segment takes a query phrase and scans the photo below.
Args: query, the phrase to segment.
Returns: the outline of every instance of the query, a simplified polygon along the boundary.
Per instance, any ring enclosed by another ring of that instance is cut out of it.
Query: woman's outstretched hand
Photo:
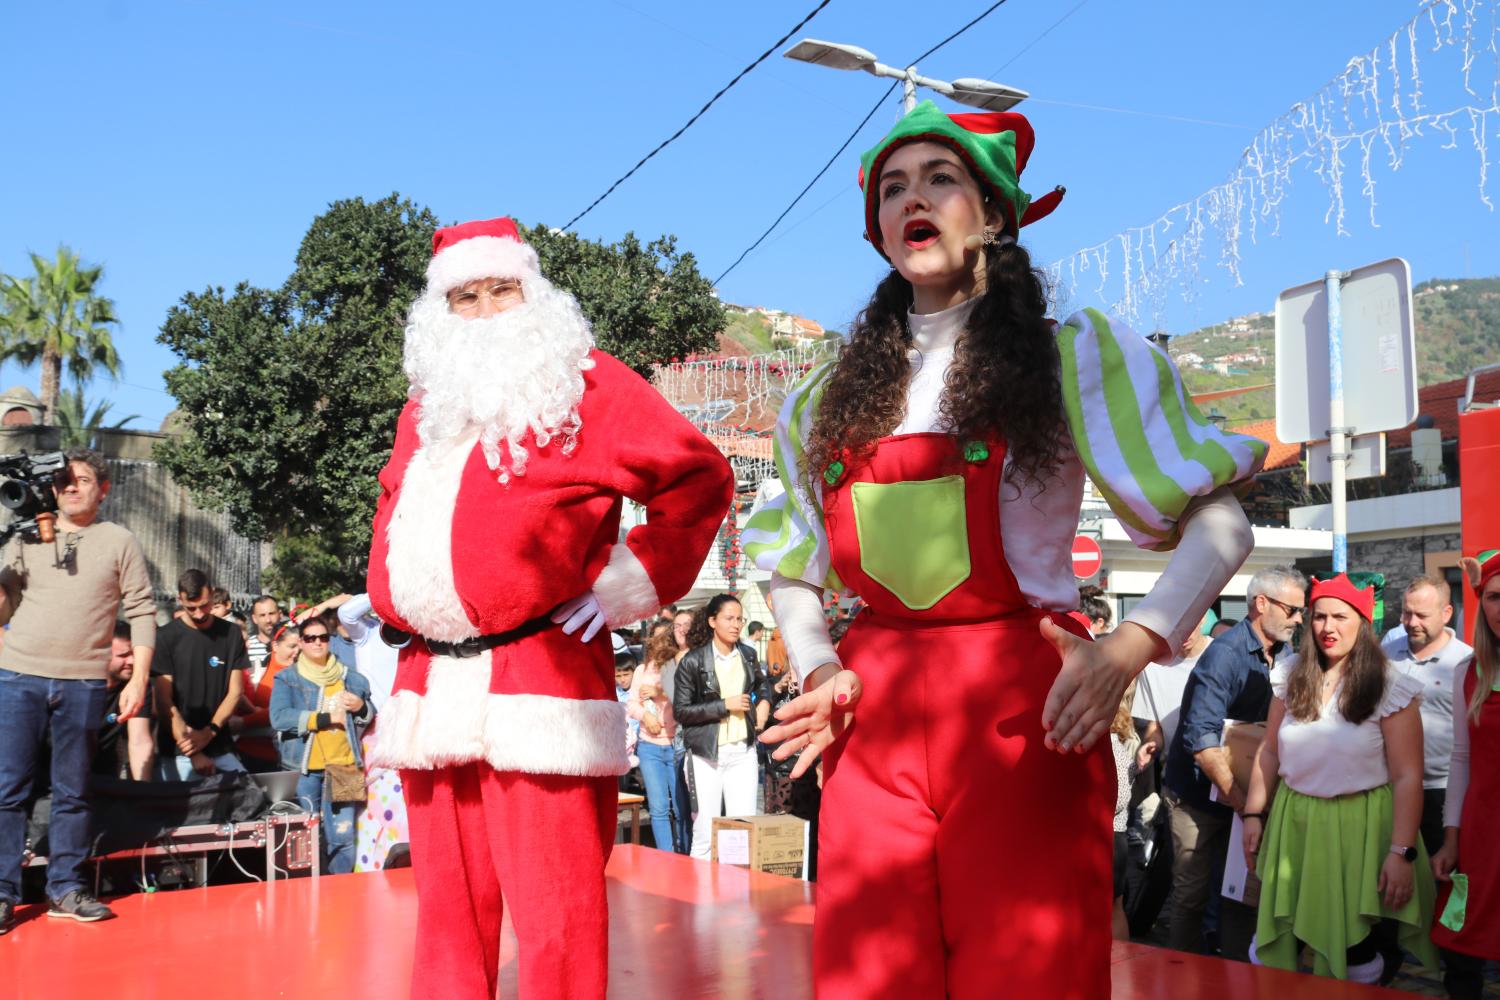
[[[1079,638],[1048,617],[1040,621],[1040,632],[1062,657],[1062,666],[1045,702],[1042,718],[1046,747],[1063,752],[1085,752],[1108,731],[1130,679],[1166,648],[1166,644],[1151,632],[1130,622],[1123,623],[1116,631],[1096,641]]]
[[[841,668],[829,679],[789,702],[773,714],[778,723],[760,735],[760,741],[770,744],[782,743],[771,755],[777,760],[784,760],[796,754],[798,759],[791,773],[793,779],[798,778],[812,767],[824,750],[835,742],[847,728],[862,694],[861,681],[853,671]]]

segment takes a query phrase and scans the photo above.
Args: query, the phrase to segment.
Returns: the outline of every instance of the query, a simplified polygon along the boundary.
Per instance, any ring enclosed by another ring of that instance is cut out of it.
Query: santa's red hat
[[[1313,577],[1309,600],[1309,607],[1320,598],[1330,597],[1339,599],[1350,605],[1367,621],[1373,622],[1375,595],[1373,586],[1362,589],[1356,589],[1347,574],[1340,574],[1331,580],[1319,580]]]
[[[507,217],[468,222],[438,229],[433,236],[433,256],[427,268],[427,289],[434,294],[441,295],[470,281],[485,278],[512,278],[522,281],[540,277],[538,257],[533,249],[523,241],[514,221]]]

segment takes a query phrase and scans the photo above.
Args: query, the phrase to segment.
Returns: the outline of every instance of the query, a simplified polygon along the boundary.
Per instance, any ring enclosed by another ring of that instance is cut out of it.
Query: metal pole
[[[1346,479],[1350,428],[1345,425],[1345,413],[1342,359],[1341,281],[1345,272],[1330,270],[1324,275],[1327,299],[1329,358],[1331,495],[1333,531],[1332,561],[1334,574],[1347,572],[1347,532]]]
[[[914,65],[907,67],[903,83],[903,94],[904,112],[908,113],[914,109],[917,102],[915,77],[917,67]]]

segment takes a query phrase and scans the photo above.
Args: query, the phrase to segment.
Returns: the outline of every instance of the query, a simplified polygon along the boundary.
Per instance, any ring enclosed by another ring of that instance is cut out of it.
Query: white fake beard
[[[532,276],[524,281],[525,302],[492,317],[466,319],[451,312],[445,296],[426,291],[413,304],[405,333],[404,368],[419,406],[416,426],[422,446],[430,447],[457,439],[477,429],[486,461],[501,483],[525,474],[529,453],[522,443],[530,432],[535,447],[544,448],[560,437],[563,454],[573,452],[581,426],[578,408],[584,391],[583,373],[595,365],[588,355],[594,344],[591,330],[572,295]]]

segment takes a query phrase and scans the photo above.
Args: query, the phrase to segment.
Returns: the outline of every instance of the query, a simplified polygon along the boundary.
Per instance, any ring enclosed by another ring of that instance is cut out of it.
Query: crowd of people
[[[1500,633],[1500,559],[1469,571],[1478,598],[1471,646],[1454,632],[1451,586],[1441,575],[1418,575],[1401,593],[1399,623],[1380,636],[1373,588],[1357,589],[1346,576],[1310,581],[1290,566],[1261,570],[1249,582],[1245,620],[1217,621],[1208,614],[1176,659],[1147,666],[1130,688],[1111,732],[1119,778],[1116,823],[1116,936],[1161,940],[1174,948],[1370,983],[1389,983],[1405,962],[1441,971],[1448,996],[1468,1000],[1482,995],[1484,961],[1500,957],[1500,917],[1492,905],[1495,851],[1473,830],[1495,808],[1471,782],[1472,756],[1497,701],[1495,639]]]
[[[745,622],[743,604],[732,594],[719,594],[697,609],[668,607],[637,631],[615,633],[617,697],[626,707],[629,724],[626,737],[632,768],[621,780],[622,789],[640,788],[645,794],[653,846],[705,860],[711,859],[714,818],[786,812],[815,823],[817,808],[816,776],[793,781],[789,764],[771,758],[772,747],[759,740],[775,711],[801,693],[778,633],[757,621]]]
[[[90,813],[100,783],[156,782],[195,785],[214,779],[225,789],[252,773],[291,772],[299,775],[291,801],[319,817],[323,870],[332,873],[378,869],[406,858],[405,812],[397,773],[365,764],[380,704],[390,693],[398,651],[381,641],[367,595],[339,594],[315,606],[286,608],[273,596],[261,595],[242,614],[203,569],[188,569],[177,581],[175,606],[158,609],[138,546],[127,530],[95,518],[109,485],[107,466],[96,452],[68,452],[69,482],[59,482],[59,534],[53,559],[26,551],[0,573],[5,626],[0,644],[0,827],[0,934],[8,931],[22,894],[21,867],[26,856],[46,857],[49,915],[91,923],[113,915],[91,892],[81,871],[108,820]],[[88,639],[94,624],[108,645]],[[103,661],[95,677],[91,661]]]

